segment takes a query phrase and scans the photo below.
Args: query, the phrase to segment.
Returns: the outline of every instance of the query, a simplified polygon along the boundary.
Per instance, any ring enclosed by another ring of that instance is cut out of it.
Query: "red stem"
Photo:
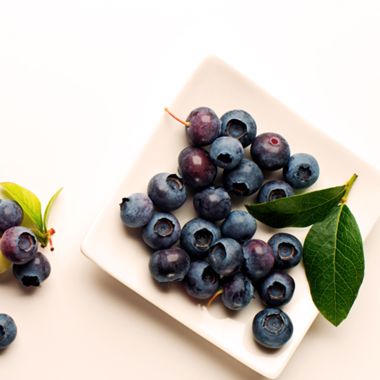
[[[190,126],[190,122],[186,121],[183,120],[179,118],[172,113],[170,112],[168,108],[163,109],[172,117],[179,122],[187,127]]]

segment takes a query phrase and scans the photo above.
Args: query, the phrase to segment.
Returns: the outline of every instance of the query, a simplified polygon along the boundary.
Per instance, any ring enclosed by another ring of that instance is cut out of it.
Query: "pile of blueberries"
[[[302,256],[302,243],[294,236],[287,233],[275,233],[268,242],[252,238],[257,228],[256,220],[245,210],[232,210],[231,197],[239,198],[253,195],[257,192],[256,201],[261,203],[293,195],[295,189],[303,189],[313,184],[319,176],[319,167],[314,157],[306,153],[291,154],[288,142],[278,133],[263,133],[256,136],[257,129],[255,121],[247,111],[233,110],[226,113],[219,119],[213,110],[207,107],[200,107],[193,110],[184,122],[166,111],[184,124],[190,145],[181,151],[178,158],[179,174],[159,173],[149,181],[147,194],[136,193],[122,199],[120,206],[120,216],[126,226],[132,228],[142,227],[142,239],[153,251],[149,263],[150,274],[158,283],[165,283],[182,281],[187,294],[197,299],[212,302],[219,296],[225,307],[231,310],[238,310],[248,305],[253,298],[256,289],[265,308],[254,317],[252,327],[255,340],[263,346],[274,349],[280,347],[289,340],[293,332],[293,325],[288,315],[279,308],[291,300],[295,287],[294,279],[284,271],[298,264]],[[171,212],[182,206],[190,193],[194,194],[193,204],[198,216],[181,227],[177,219]],[[264,182],[265,174],[282,169],[283,180],[271,180]],[[249,146],[251,159],[245,157],[245,148]],[[221,181],[217,175],[218,170],[222,172]]]
[[[36,237],[30,229],[21,225],[24,215],[23,210],[17,202],[5,199],[0,201],[0,233],[1,237],[0,244],[0,259],[2,270],[12,266],[12,270],[15,277],[24,287],[35,287],[40,285],[50,274],[51,269],[50,264],[45,255],[38,251],[38,242]],[[16,338],[17,329],[14,321],[8,314],[0,314],[0,349],[7,347]]]

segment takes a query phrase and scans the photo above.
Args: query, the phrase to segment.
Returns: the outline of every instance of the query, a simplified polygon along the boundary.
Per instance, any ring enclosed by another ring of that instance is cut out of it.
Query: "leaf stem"
[[[218,297],[223,293],[223,289],[219,289],[210,299],[207,304],[208,307],[215,301],[217,297]]]
[[[358,177],[358,176],[355,172],[346,184],[345,187],[346,187],[345,192],[342,198],[341,199],[341,204],[343,204],[347,202],[348,196],[354,183]]]

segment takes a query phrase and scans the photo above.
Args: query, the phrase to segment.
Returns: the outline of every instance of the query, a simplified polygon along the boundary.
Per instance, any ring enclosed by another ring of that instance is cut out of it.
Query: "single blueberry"
[[[241,143],[236,139],[232,137],[227,136],[223,136],[216,139],[212,144],[210,148],[210,156],[215,165],[221,168],[226,169],[231,169],[235,167],[240,163],[244,156],[244,149]]]
[[[6,230],[11,227],[18,226],[21,224],[23,217],[23,211],[19,204],[12,200],[4,200],[0,199],[0,235]]]
[[[231,170],[225,170],[223,174],[223,183],[226,190],[230,193],[239,196],[247,196],[252,194],[260,187],[262,183],[264,178],[263,174],[261,170],[257,164],[247,159],[242,159],[241,163],[235,168]]]
[[[23,286],[28,287],[32,286],[36,287],[38,286],[49,277],[51,271],[51,267],[49,262],[47,258],[41,252],[37,252],[36,256],[30,261],[24,264],[19,265],[15,264],[13,266],[13,273],[15,277]]]
[[[136,228],[144,226],[150,221],[153,215],[154,209],[153,204],[151,200],[146,194],[140,193],[135,193],[126,198],[122,198],[122,202],[120,204],[120,216],[122,220],[125,225],[131,228]]]
[[[280,135],[276,133],[269,132],[258,135],[254,141],[251,146],[251,155],[253,160],[258,164],[261,169],[266,170],[275,170],[279,169],[283,167],[288,163],[290,155],[290,148],[288,142]]]
[[[208,257],[208,260],[213,269],[221,276],[228,276],[236,272],[240,267],[243,261],[243,256],[241,247],[239,243],[233,239],[229,238],[222,238],[217,241],[210,249]]]
[[[276,233],[269,239],[268,243],[272,248],[274,254],[275,260],[275,268],[280,269],[287,269],[295,266],[301,261],[303,248],[301,242],[293,235],[286,233]]]
[[[257,343],[269,349],[278,349],[288,342],[293,333],[293,325],[289,316],[279,308],[265,308],[265,309],[256,314],[253,320],[252,328],[254,337]]]
[[[1,315],[0,313],[0,349],[4,349],[10,345],[14,340],[16,338],[17,332],[17,328],[15,322],[12,317],[6,314],[2,313]]]
[[[201,261],[195,261],[191,263],[190,268],[184,281],[185,289],[188,294],[193,297],[199,299],[207,299],[213,296],[217,290],[219,286],[219,278],[218,274],[214,271],[208,262],[200,260]]]
[[[169,248],[177,242],[180,236],[181,232],[181,228],[179,223],[176,217],[169,213],[155,212],[152,217],[148,224],[144,227],[142,236],[144,241],[147,245],[153,249],[157,250]]]
[[[287,164],[283,170],[283,176],[285,180],[292,186],[297,189],[301,189],[306,188],[310,186],[316,182],[319,176],[319,166],[317,161],[312,155],[304,153],[298,153],[291,156]]]
[[[154,176],[149,182],[148,187],[148,196],[159,209],[163,211],[172,211],[178,208],[183,205],[186,200],[187,194],[186,188],[182,179],[175,174],[163,173],[159,173]]]
[[[240,272],[239,272],[230,277],[223,278],[223,282],[221,299],[225,307],[231,310],[239,310],[249,304],[254,297],[254,288],[249,278],[244,275]]]
[[[285,304],[289,302],[293,295],[295,288],[295,283],[293,278],[288,274],[284,272],[275,271],[270,274],[258,283],[258,291],[261,299],[264,305],[277,307]]]
[[[221,233],[219,227],[211,222],[200,218],[196,218],[189,221],[184,225],[182,229],[180,241],[182,248],[186,250],[190,255],[193,259],[197,259],[202,258],[206,256],[210,248],[217,240],[221,238]]]
[[[235,210],[230,212],[224,221],[221,226],[221,231],[223,236],[231,238],[241,243],[251,238],[255,234],[257,227],[256,219],[250,214],[246,211],[240,210]]]
[[[225,113],[221,118],[221,134],[225,136],[230,136],[239,140],[243,147],[250,145],[254,140],[256,136],[257,128],[255,121],[249,113],[243,110],[233,110]]]
[[[269,244],[261,240],[257,239],[253,239],[245,242],[242,247],[244,259],[244,263],[243,268],[246,274],[254,281],[258,280],[264,277],[269,274],[272,269],[274,265],[274,255],[272,249]]]
[[[264,183],[259,190],[256,201],[259,203],[269,202],[278,199],[294,195],[294,190],[287,182],[279,180],[271,180]]]
[[[193,200],[193,204],[195,209],[200,217],[208,220],[215,221],[223,219],[227,216],[231,209],[231,199],[228,193],[221,187],[209,187],[195,194]]]
[[[155,251],[152,255],[149,262],[149,266],[150,272],[153,278],[160,283],[164,283],[178,281],[182,281],[188,271],[190,267],[190,257],[184,250],[179,247],[173,247],[168,249],[163,250]]]

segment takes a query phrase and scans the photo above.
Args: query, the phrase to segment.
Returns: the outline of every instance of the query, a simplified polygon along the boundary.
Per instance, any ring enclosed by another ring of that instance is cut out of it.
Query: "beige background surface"
[[[0,377],[11,380],[26,377],[30,379],[104,378],[121,379],[193,379],[260,379],[257,375],[175,322],[105,274],[80,254],[79,245],[85,233],[104,201],[124,175],[154,127],[164,105],[169,104],[202,58],[210,53],[218,55],[242,71],[290,107],[378,168],[378,98],[380,58],[376,49],[380,27],[377,22],[380,7],[373,1],[363,1],[359,8],[352,1],[321,2],[311,7],[300,1],[262,3],[239,1],[231,9],[219,1],[201,6],[195,0],[178,10],[174,3],[165,2],[157,9],[147,3],[136,8],[117,1],[17,2],[0,3],[0,112],[1,146],[0,179],[14,181],[32,189],[45,201],[62,184],[65,189],[51,216],[52,225],[57,229],[55,254],[49,255],[53,269],[51,279],[33,292],[21,289],[10,276],[0,277],[0,310],[13,315],[19,326],[19,335],[12,347],[0,354]],[[380,226],[379,222],[366,243],[366,278],[349,319],[337,330],[318,317],[280,379],[377,378],[377,343],[380,337],[377,321],[380,310],[380,299],[377,288],[380,259],[378,253]]]

